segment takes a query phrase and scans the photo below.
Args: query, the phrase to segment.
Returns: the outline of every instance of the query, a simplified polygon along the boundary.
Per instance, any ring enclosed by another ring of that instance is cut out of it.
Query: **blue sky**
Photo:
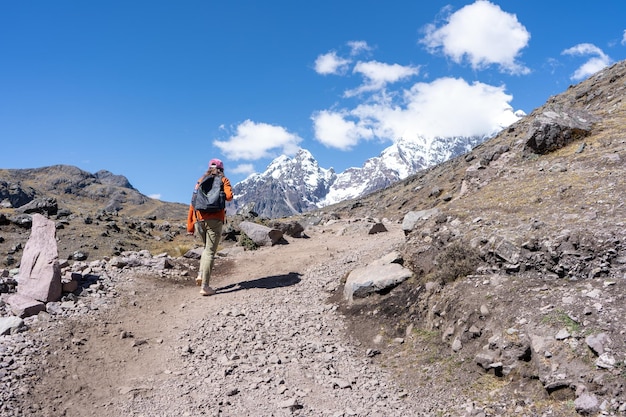
[[[153,0],[0,0],[0,168],[34,168],[58,164],[73,165],[92,173],[103,169],[126,176],[139,191],[163,200],[188,203],[193,185],[212,157],[223,159],[230,182],[237,183],[253,172],[262,172],[272,159],[282,154],[292,156],[300,147],[311,151],[322,167],[342,171],[380,153],[398,139],[488,133],[515,120],[517,111],[529,112],[601,68],[626,58],[626,1],[600,0],[582,7],[569,1],[510,0],[494,1],[323,0],[309,1],[283,0],[173,1]]]

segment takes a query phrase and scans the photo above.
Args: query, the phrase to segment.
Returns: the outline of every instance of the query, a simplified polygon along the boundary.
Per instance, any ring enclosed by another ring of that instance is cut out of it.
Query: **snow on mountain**
[[[332,168],[328,169],[321,168],[308,150],[302,149],[292,158],[283,155],[273,160],[263,173],[254,174],[234,186],[234,207],[229,210],[234,211],[253,203],[253,210],[261,216],[270,218],[283,217],[359,197],[388,186],[421,170],[445,161],[450,158],[469,151],[487,137],[455,137],[413,140],[400,140],[381,152],[379,156],[368,159],[360,168],[350,168],[337,175]]]
[[[229,210],[235,211],[254,202],[253,210],[261,216],[271,218],[282,217],[304,212],[317,207],[319,202],[328,192],[330,185],[334,182],[336,175],[332,169],[323,169],[308,150],[302,149],[292,158],[282,155],[272,161],[265,171],[259,174],[253,174],[233,187],[234,197],[234,207]]]
[[[336,181],[331,185],[329,194],[319,203],[319,207],[336,203],[345,200],[359,197],[388,186],[397,181],[416,173],[421,170],[445,161],[450,158],[469,151],[485,139],[480,137],[456,137],[452,138],[436,138],[431,141],[421,137],[416,141],[400,140],[384,150],[379,156],[367,160],[361,168],[351,168],[337,175]]]

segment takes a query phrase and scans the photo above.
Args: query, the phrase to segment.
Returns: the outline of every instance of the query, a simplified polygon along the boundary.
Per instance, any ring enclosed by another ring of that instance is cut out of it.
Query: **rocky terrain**
[[[434,167],[368,196],[281,221],[302,224],[304,235],[250,251],[232,239],[239,219],[232,218],[216,270],[216,297],[199,297],[193,284],[198,260],[183,256],[195,243],[182,233],[186,207],[147,200],[117,177],[76,172],[70,167],[47,168],[44,182],[36,171],[0,171],[1,200],[9,201],[0,212],[0,249],[4,261],[1,289],[5,295],[15,290],[14,275],[28,234],[28,211],[45,212],[57,222],[60,258],[69,260],[65,268],[81,273],[81,286],[0,337],[1,412],[8,416],[71,416],[252,415],[387,416],[561,416],[626,414],[626,222],[624,159],[626,155],[626,62],[620,62],[551,99],[543,106],[467,154]],[[343,292],[352,272],[395,250],[396,261],[413,272],[410,279],[348,301]],[[12,202],[13,195],[28,195],[22,205]],[[386,231],[369,235],[372,226],[380,223]],[[2,306],[3,318],[12,315],[7,305]]]

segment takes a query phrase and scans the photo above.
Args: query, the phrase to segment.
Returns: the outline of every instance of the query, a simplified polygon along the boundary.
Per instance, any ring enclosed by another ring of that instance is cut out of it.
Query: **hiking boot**
[[[202,279],[201,277],[197,277],[195,281],[196,285],[197,286],[201,286],[202,284]]]
[[[203,296],[208,296],[215,295],[216,293],[216,291],[210,287],[206,286],[200,290],[200,294]]]

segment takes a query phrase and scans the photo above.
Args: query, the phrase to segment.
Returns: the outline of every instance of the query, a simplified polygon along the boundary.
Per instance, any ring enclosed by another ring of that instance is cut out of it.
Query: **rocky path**
[[[372,346],[364,346],[346,336],[345,323],[336,306],[328,301],[329,295],[338,288],[341,277],[357,265],[388,253],[404,239],[399,225],[388,225],[389,232],[368,236],[364,225],[338,223],[308,232],[309,239],[290,239],[290,244],[235,254],[220,260],[214,284],[219,293],[211,297],[199,297],[197,288],[190,285],[192,277],[173,283],[152,277],[125,274],[118,279],[119,294],[114,307],[88,317],[64,319],[47,329],[47,341],[41,349],[42,371],[28,391],[29,404],[18,415],[61,416],[292,416],[393,416],[426,415],[432,406],[417,393],[399,385],[372,358]]]

